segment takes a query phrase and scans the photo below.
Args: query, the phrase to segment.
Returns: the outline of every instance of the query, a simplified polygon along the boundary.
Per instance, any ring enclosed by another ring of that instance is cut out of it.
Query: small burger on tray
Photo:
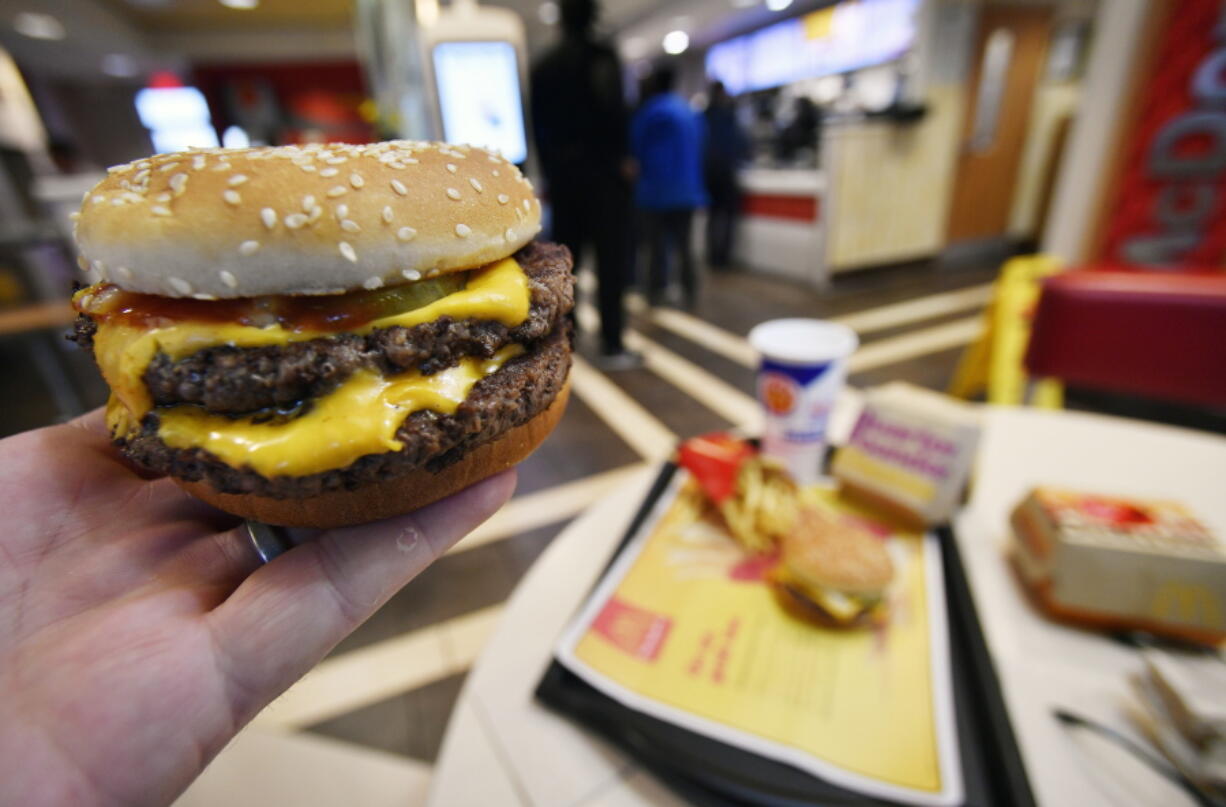
[[[413,510],[516,464],[542,441],[560,418],[567,398],[573,292],[570,255],[564,247],[532,241],[540,228],[540,204],[514,164],[481,149],[396,140],[367,146],[321,145],[163,154],[116,168],[86,196],[76,226],[82,260],[99,282],[76,293],[76,342],[91,350],[112,392],[106,418],[114,440],[128,458],[154,472],[168,474],[196,496],[235,514],[276,524],[325,527],[364,522]]]
[[[802,510],[797,528],[782,538],[780,560],[772,572],[771,582],[777,600],[791,615],[828,627],[842,628],[864,626],[872,623],[881,615],[886,590],[894,576],[893,564],[883,542],[863,529],[810,510]]]

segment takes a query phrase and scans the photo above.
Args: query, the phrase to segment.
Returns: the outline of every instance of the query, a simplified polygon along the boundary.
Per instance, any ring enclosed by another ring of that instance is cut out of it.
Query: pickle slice
[[[419,280],[370,292],[375,297],[371,301],[371,306],[378,310],[376,318],[402,313],[423,307],[465,288],[468,272],[455,272],[433,278]]]

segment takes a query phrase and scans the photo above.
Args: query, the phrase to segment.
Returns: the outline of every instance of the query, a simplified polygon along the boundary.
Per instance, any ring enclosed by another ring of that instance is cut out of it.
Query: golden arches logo
[[[1218,628],[1223,627],[1222,608],[1218,598],[1213,591],[1203,585],[1176,582],[1161,584],[1153,595],[1149,611],[1155,618],[1203,625]]]

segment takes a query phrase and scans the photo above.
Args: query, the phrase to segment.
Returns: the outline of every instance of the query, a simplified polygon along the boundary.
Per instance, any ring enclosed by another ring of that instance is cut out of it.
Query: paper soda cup
[[[762,441],[763,452],[785,463],[798,483],[809,484],[818,478],[827,442],[827,427],[830,415],[845,379],[848,358],[858,346],[858,336],[846,326],[820,320],[795,318],[768,321],[757,326],[749,333],[749,342],[760,355],[757,394],[765,414]]]

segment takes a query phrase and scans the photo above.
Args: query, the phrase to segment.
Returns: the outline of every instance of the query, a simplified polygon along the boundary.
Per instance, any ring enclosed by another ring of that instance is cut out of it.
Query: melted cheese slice
[[[789,569],[783,568],[777,572],[781,580],[827,612],[829,616],[839,623],[848,623],[864,612],[872,609],[881,601],[881,595],[861,594],[840,591],[829,587],[813,585],[803,580]]]
[[[304,330],[288,330],[279,325],[265,327],[185,321],[154,328],[143,328],[101,318],[94,339],[95,358],[107,383],[128,413],[112,413],[109,419],[121,434],[128,432],[152,407],[152,400],[143,380],[145,370],[157,353],[164,353],[174,361],[206,348],[222,345],[241,347],[279,345],[333,335],[335,333]],[[351,332],[361,334],[394,326],[411,327],[447,316],[459,319],[493,320],[512,328],[527,319],[531,302],[527,277],[514,259],[507,258],[472,272],[465,288],[420,308],[374,320]]]
[[[368,370],[358,371],[332,392],[317,400],[305,415],[283,422],[256,423],[250,418],[235,419],[208,413],[196,406],[175,406],[159,413],[159,437],[172,448],[206,450],[233,467],[246,466],[269,478],[281,475],[301,476],[344,467],[364,455],[401,450],[403,444],[394,436],[409,413],[426,409],[452,415],[478,380],[498,370],[505,361],[524,351],[521,345],[509,345],[487,360],[468,358],[451,368],[427,377],[416,371],[388,377]]]

